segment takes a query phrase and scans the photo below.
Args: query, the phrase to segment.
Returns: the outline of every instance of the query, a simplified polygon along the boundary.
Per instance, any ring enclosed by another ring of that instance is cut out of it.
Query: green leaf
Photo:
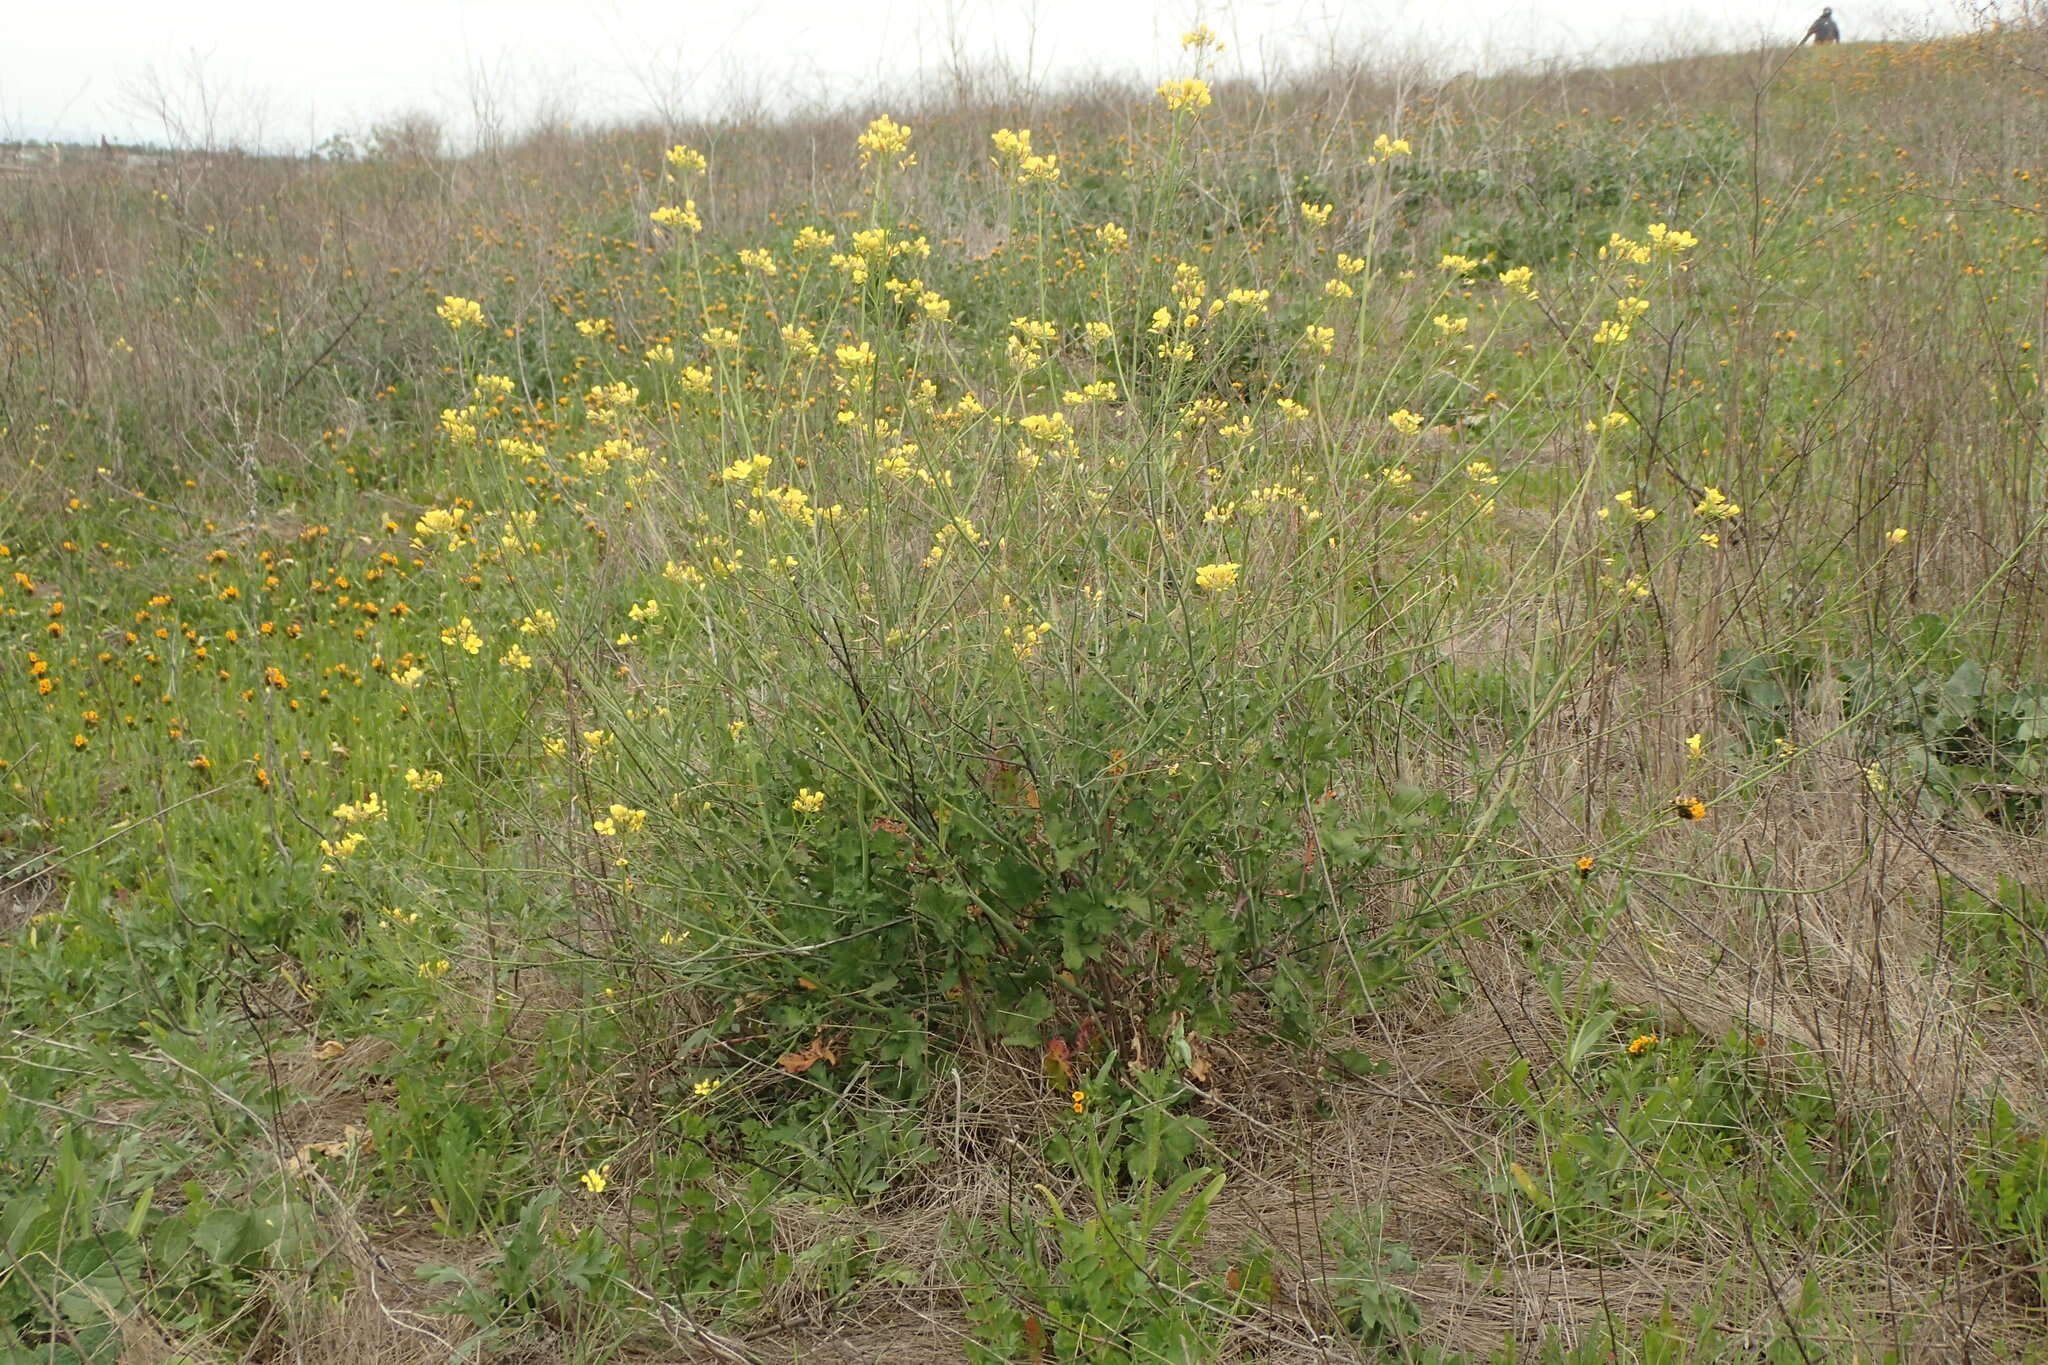
[[[238,1264],[247,1253],[252,1231],[251,1216],[238,1210],[228,1209],[215,1209],[203,1218],[194,1233],[194,1241],[216,1265],[226,1267]]]
[[[1032,990],[1012,1007],[996,1010],[993,1021],[998,1031],[998,1041],[1005,1046],[1036,1047],[1042,1042],[1040,1027],[1053,1013],[1052,1003],[1043,990]]]

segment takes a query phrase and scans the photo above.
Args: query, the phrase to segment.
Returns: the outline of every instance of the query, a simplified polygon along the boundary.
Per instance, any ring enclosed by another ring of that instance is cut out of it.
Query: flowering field
[[[1192,33],[1183,79],[1046,106],[972,101],[841,121],[544,135],[485,157],[174,158],[144,182],[88,165],[1,185],[0,427],[0,1362],[725,1360],[1830,1362],[2040,1358],[2048,1250],[2048,569],[2040,348],[2048,342],[2048,47],[2032,32],[1450,84],[1336,71],[1265,93],[1207,80],[1215,38]]]

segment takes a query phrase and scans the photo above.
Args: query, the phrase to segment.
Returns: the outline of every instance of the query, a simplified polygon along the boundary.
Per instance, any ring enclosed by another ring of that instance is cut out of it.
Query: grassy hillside
[[[1029,109],[964,101],[846,122],[551,135],[468,160],[389,153],[347,163],[188,155],[141,172],[85,159],[0,186],[0,1362],[694,1360],[1815,1362],[2033,1360],[2048,1352],[2048,657],[2041,351],[2048,346],[2048,45],[2014,31],[1921,46],[1808,49],[1449,85],[1338,71],[1270,93],[1206,84],[1199,36],[1183,83]]]

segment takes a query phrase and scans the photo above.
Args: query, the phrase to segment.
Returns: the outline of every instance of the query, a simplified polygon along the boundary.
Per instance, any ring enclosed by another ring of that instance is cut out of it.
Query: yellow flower
[[[1446,337],[1466,334],[1469,327],[1469,318],[1465,316],[1454,316],[1447,314],[1438,314],[1431,321]]]
[[[686,145],[678,144],[669,149],[665,154],[666,163],[676,172],[685,175],[701,174],[707,169],[708,161],[702,153]]]
[[[1611,233],[1608,244],[1599,249],[1598,258],[1603,260],[1608,259],[1610,255],[1633,264],[1647,264],[1652,258],[1654,249],[1649,245],[1637,242],[1618,233]]]
[[[439,635],[444,646],[453,647],[459,646],[464,652],[474,655],[480,651],[483,642],[480,636],[474,631],[471,619],[463,616],[455,627],[444,627]]]
[[[580,1182],[588,1193],[599,1194],[607,1189],[610,1163],[605,1163],[600,1166],[588,1169],[579,1177]]]
[[[791,803],[790,809],[799,814],[817,814],[825,805],[825,794],[821,791],[815,791],[806,787],[800,787],[798,793]]]
[[[1096,231],[1097,243],[1105,250],[1113,252],[1121,251],[1128,246],[1130,239],[1128,231],[1112,221],[1100,226]]]
[[[792,250],[798,254],[807,254],[828,251],[836,244],[836,235],[825,232],[813,226],[805,226],[798,231],[792,240]]]
[[[1235,562],[1218,562],[1199,566],[1196,571],[1195,580],[1197,587],[1206,592],[1219,593],[1233,589],[1238,583],[1240,565]]]
[[[1651,223],[1646,230],[1653,245],[1671,254],[1681,253],[1698,244],[1698,238],[1689,232],[1671,229],[1664,223]]]
[[[1031,132],[1027,129],[1018,131],[1003,127],[990,135],[998,155],[999,161],[1013,164],[1032,154]]]
[[[465,326],[483,327],[485,319],[481,305],[476,301],[450,295],[445,296],[436,310],[437,315],[453,330],[460,330]]]
[[[422,537],[441,536],[448,536],[450,548],[456,548],[460,543],[465,530],[466,509],[458,507],[447,509],[429,508],[416,520],[414,528],[415,534]]]
[[[1054,630],[1053,622],[1042,621],[1036,624],[1026,624],[1020,628],[1005,626],[1003,630],[1004,637],[1011,642],[1013,652],[1019,661],[1027,660],[1034,655],[1046,636]]]
[[[1420,415],[1402,407],[1387,415],[1387,422],[1403,435],[1413,436],[1421,430],[1425,421]]]
[[[1017,164],[1015,175],[1017,183],[1021,185],[1057,183],[1060,178],[1057,155],[1031,155],[1023,158]]]
[[[1197,112],[1210,106],[1214,100],[1209,86],[1203,79],[1190,77],[1161,83],[1155,91],[1171,113]]]
[[[1738,516],[1742,510],[1740,505],[1732,502],[1717,488],[1709,487],[1704,490],[1703,498],[1694,508],[1695,514],[1706,520],[1727,520]]]
[[[332,816],[346,824],[355,824],[383,818],[389,813],[377,793],[371,792],[359,803],[345,803],[333,809]]]
[[[1207,24],[1199,24],[1195,27],[1182,35],[1181,42],[1182,49],[1192,49],[1213,48],[1220,51],[1222,46],[1218,40],[1216,33]]]
[[[1328,203],[1317,205],[1307,201],[1302,201],[1299,206],[1302,217],[1311,227],[1319,229],[1327,225],[1334,211],[1334,204]]]
[[[1533,280],[1533,268],[1526,266],[1517,266],[1501,272],[1498,278],[1503,286],[1526,297],[1534,297]]]
[[[1454,253],[1446,253],[1440,258],[1438,269],[1464,276],[1472,274],[1478,267],[1478,262],[1472,258]]]
[[[700,1098],[708,1097],[722,1087],[723,1081],[714,1077],[697,1081],[693,1086],[693,1094]]]
[[[1702,757],[1704,744],[1703,735],[1698,732],[1686,737],[1685,746],[1689,756],[1695,759]]]
[[[441,415],[441,424],[444,431],[458,445],[473,444],[478,438],[479,432],[472,419],[476,410],[471,408],[460,411],[445,408]]]
[[[1909,535],[1908,529],[1904,527],[1897,527],[1887,532],[1886,541],[1888,545],[1895,546],[1902,544],[1906,541]]]
[[[889,115],[881,115],[871,122],[857,140],[861,168],[866,168],[879,158],[899,157],[899,167],[907,167],[914,160],[907,155],[912,130],[907,126],[896,123]]]
[[[1378,161],[1411,154],[1411,147],[1406,139],[1390,139],[1383,133],[1376,136],[1373,145],[1374,156],[1368,159],[1367,165],[1376,164]]]
[[[701,232],[703,225],[693,199],[686,199],[681,206],[663,206],[652,211],[648,216],[655,225],[669,229],[682,229],[691,233]]]
[[[1049,414],[1031,414],[1019,419],[1018,427],[1032,438],[1049,443],[1067,440],[1072,436],[1072,427],[1063,413],[1056,412]]]
[[[349,857],[365,843],[366,836],[360,832],[351,832],[336,840],[320,840],[320,846],[323,856],[330,859],[341,860]]]
[[[423,770],[408,768],[405,774],[405,780],[413,791],[420,793],[430,793],[438,790],[445,784],[445,774],[437,770],[429,769]]]
[[[1304,343],[1326,355],[1331,354],[1334,344],[1335,332],[1333,328],[1315,325],[1310,325],[1304,329]]]

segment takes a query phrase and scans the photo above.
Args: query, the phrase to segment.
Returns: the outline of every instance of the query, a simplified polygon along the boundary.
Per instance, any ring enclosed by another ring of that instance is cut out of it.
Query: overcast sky
[[[216,138],[302,148],[408,110],[430,112],[458,131],[469,126],[480,102],[511,128],[542,116],[594,121],[646,115],[714,112],[738,96],[773,107],[815,100],[855,100],[910,88],[962,55],[1054,82],[1096,72],[1153,80],[1180,69],[1179,34],[1204,19],[1226,39],[1225,70],[1256,73],[1305,63],[1330,50],[1432,58],[1451,68],[1494,69],[1552,57],[1635,57],[1691,46],[1796,40],[1820,9],[1815,0],[1258,0],[1203,4],[1185,0],[737,0],[346,0],[314,5],[281,0],[13,1],[0,19],[0,139],[166,140],[161,104],[197,135],[210,118]],[[1963,0],[1846,0],[1836,15],[1849,41],[1956,29]]]

